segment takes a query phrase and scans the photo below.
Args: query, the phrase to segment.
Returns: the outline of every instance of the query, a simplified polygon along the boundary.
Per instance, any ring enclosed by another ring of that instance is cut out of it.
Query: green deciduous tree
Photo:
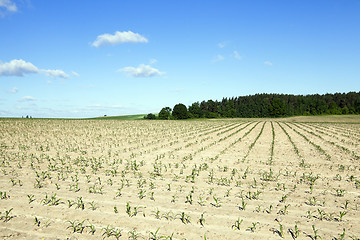
[[[151,113],[147,114],[145,117],[144,115],[144,119],[148,119],[153,120],[151,119],[156,119],[156,116],[154,114]]]
[[[188,111],[191,113],[192,117],[197,118],[203,117],[202,116],[203,114],[202,113],[199,102],[196,102],[194,103],[190,106],[189,107]]]
[[[164,107],[164,109],[163,107],[159,113],[158,118],[164,120],[169,120],[171,116],[171,108],[169,107]]]
[[[178,104],[176,104],[173,109],[172,116],[176,119],[187,119],[188,117],[188,113],[187,108],[184,104],[180,103]]]

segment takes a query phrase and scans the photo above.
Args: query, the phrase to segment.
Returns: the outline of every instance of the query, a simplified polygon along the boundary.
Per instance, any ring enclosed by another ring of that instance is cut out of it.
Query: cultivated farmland
[[[360,239],[360,117],[350,119],[338,118],[247,119],[225,120],[170,121],[68,120],[0,119],[0,239],[143,239],[225,239]]]

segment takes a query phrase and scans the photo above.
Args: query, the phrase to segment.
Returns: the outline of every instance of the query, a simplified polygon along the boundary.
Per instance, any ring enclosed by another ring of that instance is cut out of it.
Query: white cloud
[[[35,98],[31,96],[25,96],[21,98],[20,101],[24,102],[35,101],[36,101],[36,98]]]
[[[80,76],[80,74],[74,71],[72,71],[72,75],[78,77]]]
[[[11,12],[15,12],[17,11],[17,7],[15,3],[14,3],[10,0],[0,0],[0,8],[5,8],[7,12],[8,11]]]
[[[97,36],[97,38],[92,44],[92,46],[97,47],[103,46],[106,45],[113,45],[123,43],[136,43],[140,42],[143,43],[147,43],[148,41],[146,38],[139,34],[131,31],[123,32],[116,31],[114,35],[110,34],[104,34]]]
[[[213,63],[223,61],[224,60],[224,56],[220,55],[217,55],[212,61]]]
[[[217,45],[219,48],[223,48],[228,44],[225,42],[220,42],[222,43],[218,43]]]
[[[14,87],[8,92],[13,93],[14,93],[14,94],[18,92],[20,90],[18,88]]]
[[[265,61],[264,64],[270,66],[272,66],[272,62],[268,61]]]
[[[61,70],[42,70],[40,71],[44,73],[48,76],[55,77],[67,78],[70,76],[68,75],[63,71]]]
[[[64,71],[60,70],[50,70],[40,69],[36,67],[36,66],[29,62],[27,62],[21,59],[17,60],[18,59],[14,59],[9,62],[3,63],[0,62],[0,76],[18,76],[23,77],[25,73],[26,74],[37,73],[43,73],[47,75],[48,76],[57,77],[68,78],[69,76]]]
[[[23,76],[24,74],[31,73],[38,73],[39,71],[39,69],[35,66],[32,63],[23,61],[22,59],[18,60],[17,61],[16,59],[9,62],[3,63],[0,62],[0,76]]]
[[[160,72],[159,70],[148,65],[140,64],[137,68],[133,67],[130,66],[119,69],[120,72],[124,72],[128,75],[134,77],[148,77],[159,76],[165,74],[164,72]]]
[[[234,58],[239,59],[237,60],[242,60],[242,56],[235,50],[233,53]]]

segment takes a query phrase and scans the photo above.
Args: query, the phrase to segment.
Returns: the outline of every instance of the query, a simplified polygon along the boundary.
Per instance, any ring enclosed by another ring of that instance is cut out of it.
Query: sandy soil
[[[176,239],[309,239],[340,239],[343,233],[346,239],[360,238],[360,117],[330,117],[320,118],[298,117],[286,119],[247,119],[200,121],[130,121],[96,120],[38,120],[34,119],[0,120],[0,195],[0,239],[156,239],[160,236]]]

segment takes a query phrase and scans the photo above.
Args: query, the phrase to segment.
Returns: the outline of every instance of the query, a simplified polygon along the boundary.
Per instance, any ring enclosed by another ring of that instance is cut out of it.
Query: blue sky
[[[158,112],[165,106],[172,107],[178,103],[190,104],[197,101],[262,93],[306,94],[360,91],[360,1],[319,1],[240,1],[187,1],[144,0],[114,1],[72,1],[56,0],[46,1],[24,0],[0,0],[0,117],[19,117],[29,115],[36,117],[92,117],[104,115],[119,115]]]

